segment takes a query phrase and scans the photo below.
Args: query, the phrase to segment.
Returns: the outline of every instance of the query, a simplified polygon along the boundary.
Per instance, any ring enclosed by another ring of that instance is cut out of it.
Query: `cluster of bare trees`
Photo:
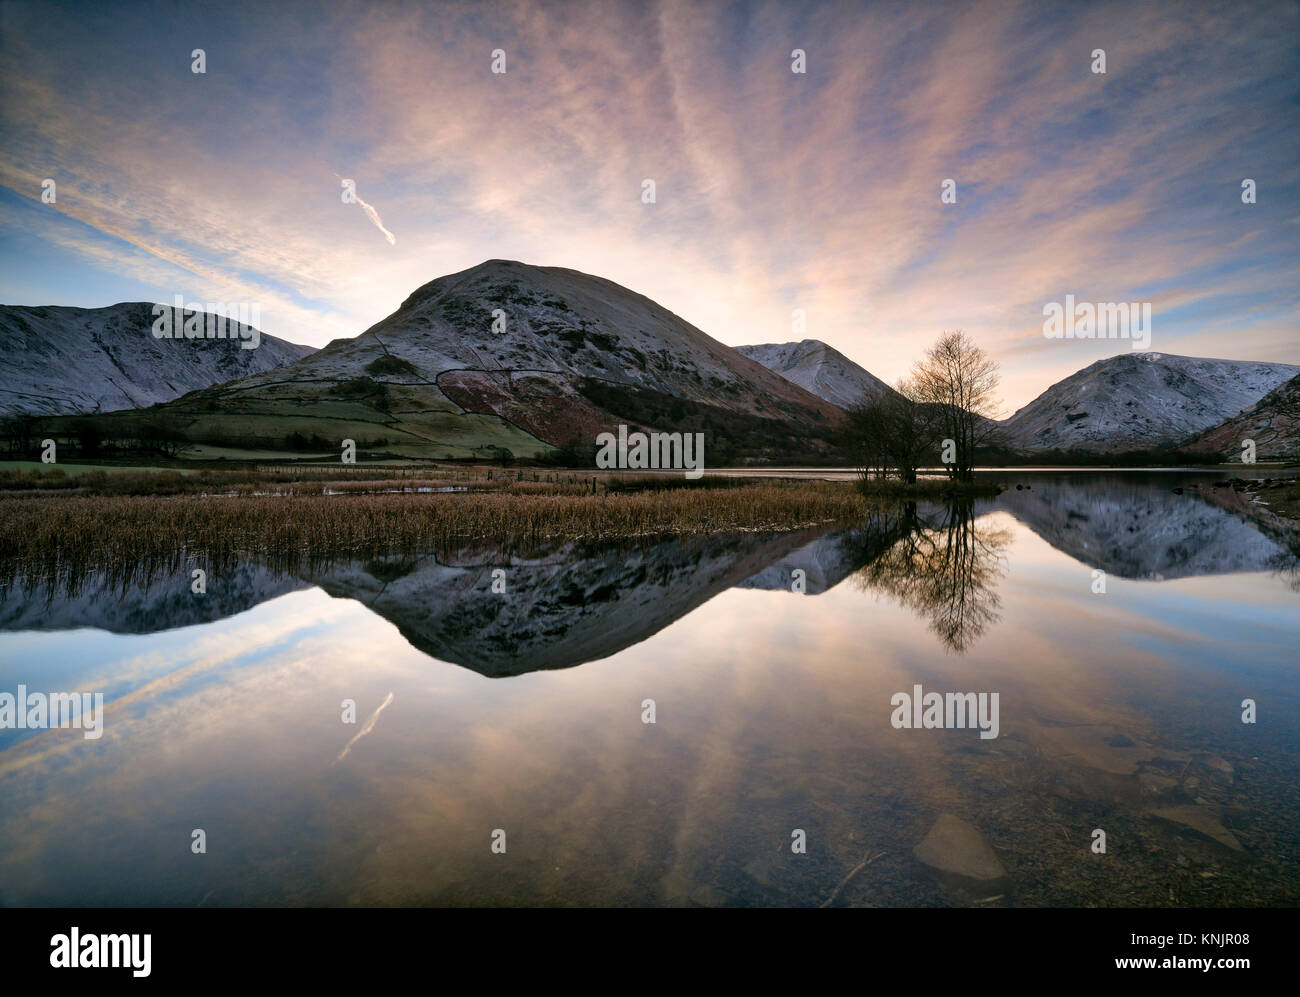
[[[961,330],[945,333],[916,365],[910,375],[899,382],[894,391],[869,398],[850,409],[843,439],[863,477],[886,477],[894,473],[905,483],[915,483],[918,467],[940,462],[953,480],[972,481],[976,450],[990,442],[996,426],[992,419],[999,376],[997,364]]]

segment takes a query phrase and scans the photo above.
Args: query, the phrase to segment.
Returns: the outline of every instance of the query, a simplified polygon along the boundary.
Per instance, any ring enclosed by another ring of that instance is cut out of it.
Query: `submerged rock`
[[[1235,836],[1221,822],[1218,810],[1212,806],[1204,805],[1182,805],[1153,811],[1152,816],[1189,829],[1234,851],[1242,851],[1243,847]]]
[[[959,884],[987,887],[1006,877],[1006,871],[997,857],[976,828],[967,822],[951,814],[942,814],[925,837],[913,850],[913,854],[920,862],[944,876],[954,878]]]

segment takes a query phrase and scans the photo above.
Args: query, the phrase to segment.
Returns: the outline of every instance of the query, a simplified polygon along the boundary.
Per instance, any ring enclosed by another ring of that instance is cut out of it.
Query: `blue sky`
[[[257,301],[265,332],[315,346],[365,330],[426,281],[497,257],[595,272],[649,296],[729,345],[821,338],[886,380],[896,380],[944,329],[965,328],[1002,364],[1004,415],[1055,381],[1129,343],[1044,339],[1042,306],[1051,301],[1152,301],[1155,352],[1300,363],[1300,145],[1297,140],[1298,5],[967,3],[833,4],[487,3],[293,5],[3,3],[0,24],[0,302],[97,306],[125,300]],[[391,246],[359,204],[343,204],[337,175],[351,179],[397,240]],[[57,180],[57,203],[41,203],[41,180]],[[940,183],[957,180],[957,203],[940,203]],[[1242,179],[1257,181],[1257,204],[1241,203]],[[791,73],[792,49],[806,50],[807,74]],[[191,72],[192,49],[205,49],[207,73]],[[1093,49],[1106,50],[1106,74],[1091,72]],[[643,179],[656,181],[656,204],[641,203]],[[490,72],[495,48],[506,50],[506,74]],[[807,332],[792,332],[792,310],[806,311]]]

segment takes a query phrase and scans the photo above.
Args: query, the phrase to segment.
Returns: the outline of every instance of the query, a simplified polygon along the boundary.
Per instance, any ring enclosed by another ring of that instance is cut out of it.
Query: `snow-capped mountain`
[[[216,442],[229,424],[223,413],[258,412],[257,433],[264,444],[291,433],[349,435],[362,447],[407,456],[535,456],[555,445],[594,444],[597,435],[623,424],[655,430],[705,433],[711,466],[724,461],[729,447],[746,456],[811,454],[824,447],[843,411],[716,340],[649,299],[608,280],[567,269],[493,260],[421,286],[392,314],[353,339],[340,339],[289,367],[213,388],[173,404],[187,415],[190,438]],[[348,402],[348,431],[344,434],[338,414],[340,401]]]
[[[1151,352],[1121,354],[1095,363],[1058,382],[1000,424],[1000,436],[1005,445],[1018,450],[1074,450],[1100,453],[1168,448],[1239,413],[1284,382],[1300,374],[1300,367],[1288,364],[1184,357]]]
[[[0,413],[62,414],[142,408],[177,398],[187,392],[291,364],[313,352],[312,348],[283,341],[258,331],[256,348],[242,348],[254,338],[215,339],[156,338],[152,303],[130,302],[99,308],[0,305]]]
[[[878,397],[893,390],[889,386],[830,346],[818,340],[806,339],[800,342],[738,346],[738,351],[806,390],[842,408],[849,408],[865,399]]]

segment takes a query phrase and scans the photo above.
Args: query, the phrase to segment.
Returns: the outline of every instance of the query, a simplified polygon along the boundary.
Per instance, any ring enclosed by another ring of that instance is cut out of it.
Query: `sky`
[[[907,3],[523,2],[304,4],[0,3],[0,303],[102,306],[122,301],[257,302],[264,332],[313,347],[364,332],[427,281],[495,258],[566,267],[609,278],[656,301],[729,346],[818,338],[892,384],[943,331],[962,328],[1000,364],[1003,417],[1078,368],[1132,349],[1132,341],[1045,338],[1044,307],[1052,302],[1150,302],[1153,352],[1300,364],[1300,72],[1300,5],[1289,3]],[[344,177],[373,213],[341,196]],[[1242,203],[1244,179],[1255,181],[1255,204]],[[54,204],[41,200],[44,179],[56,181]],[[805,52],[806,73],[792,72],[794,49]],[[955,180],[955,203],[942,202],[944,180]],[[194,73],[194,49],[203,49],[206,73]],[[492,72],[496,49],[505,52],[505,73]],[[654,180],[655,203],[643,201],[644,180]]]

